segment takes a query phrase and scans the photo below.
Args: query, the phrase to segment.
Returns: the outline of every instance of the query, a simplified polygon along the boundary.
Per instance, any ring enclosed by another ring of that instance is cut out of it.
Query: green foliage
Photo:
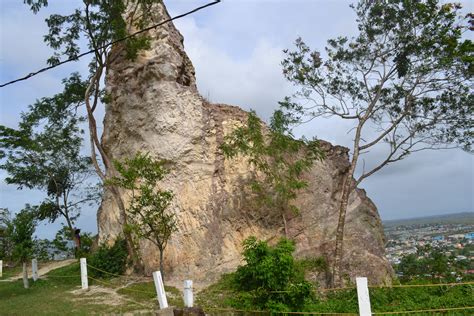
[[[48,261],[53,259],[53,254],[50,253],[49,250],[52,246],[52,242],[46,239],[35,239],[34,242],[33,253],[33,257],[37,259],[39,261]]]
[[[298,265],[305,271],[311,271],[324,272],[328,271],[329,267],[327,260],[323,257],[316,257],[312,258],[308,258],[302,259],[297,261]]]
[[[88,259],[88,264],[91,266],[107,272],[107,273],[98,270],[91,268],[88,271],[92,277],[101,278],[109,278],[113,276],[108,273],[119,275],[124,274],[126,267],[128,254],[126,246],[126,243],[124,239],[117,239],[113,245],[111,246],[104,244],[98,247],[98,248]]]
[[[406,282],[414,280],[429,280],[432,282],[455,282],[457,278],[466,279],[465,271],[469,269],[471,265],[468,260],[456,260],[455,256],[447,256],[444,250],[440,249],[433,249],[430,247],[420,247],[416,254],[409,254],[402,257],[400,263],[394,267],[402,282]]]
[[[73,251],[69,245],[69,243],[71,239],[72,231],[66,226],[62,226],[62,228],[56,233],[55,237],[52,241],[52,244],[55,250],[54,251],[55,254],[64,254],[67,256],[71,256],[73,252]]]
[[[71,229],[80,212],[80,206],[85,203],[95,203],[98,199],[100,191],[86,180],[92,175],[91,164],[91,159],[80,155],[80,151],[82,143],[82,132],[79,127],[79,123],[83,121],[82,117],[78,116],[76,107],[82,102],[85,91],[85,84],[77,74],[73,74],[70,78],[64,81],[64,91],[50,98],[43,98],[29,107],[29,111],[23,114],[17,130],[4,126],[0,126],[0,156],[5,157],[5,161],[0,167],[8,172],[8,176],[5,180],[9,184],[17,184],[19,189],[25,188],[42,190],[48,195],[38,210],[38,219],[54,222],[59,218],[63,218]]]
[[[394,312],[430,309],[455,308],[467,306],[473,306],[474,302],[472,295],[474,285],[459,285],[455,286],[396,288],[369,288],[372,312]],[[208,310],[216,308],[242,309],[251,311],[257,309],[252,300],[252,295],[248,292],[242,292],[236,289],[234,281],[234,274],[223,275],[218,282],[199,292],[196,296],[196,303]],[[306,300],[304,305],[292,310],[301,312],[326,313],[358,313],[357,293],[355,289],[347,289],[349,290],[330,291],[317,295],[310,300]],[[418,280],[415,284],[430,284],[432,281]],[[452,315],[465,315],[462,311],[458,314],[453,311]],[[425,312],[414,315],[425,315]]]
[[[176,215],[167,211],[173,197],[172,191],[162,190],[158,188],[159,183],[169,171],[165,167],[166,161],[152,159],[149,154],[143,154],[139,152],[132,158],[123,160],[123,162],[115,161],[114,165],[120,176],[114,177],[108,181],[108,185],[114,185],[121,187],[130,191],[132,196],[129,206],[126,210],[128,223],[127,228],[139,239],[146,239],[152,242],[159,248],[160,254],[160,265],[162,265],[163,259],[163,252],[172,234],[177,228]]]
[[[32,258],[34,247],[33,234],[35,231],[37,223],[36,218],[36,207],[31,206],[27,204],[24,209],[17,213],[11,224],[11,239],[13,246],[12,257],[16,260],[20,262],[25,262]]]
[[[262,309],[289,311],[290,310],[297,310],[303,306],[312,296],[312,288],[311,284],[304,280],[304,273],[298,269],[292,254],[295,250],[293,242],[286,239],[281,239],[275,247],[270,247],[265,241],[257,241],[255,237],[250,237],[244,241],[244,249],[243,253],[245,265],[239,267],[236,272],[234,278],[234,285],[241,292],[239,298],[243,299],[244,305],[252,305]]]
[[[251,188],[257,195],[260,206],[264,205],[272,209],[278,209],[283,215],[288,209],[298,213],[298,208],[290,202],[296,198],[298,190],[305,188],[307,185],[306,181],[302,178],[302,174],[310,169],[315,160],[322,159],[323,155],[319,148],[317,141],[295,140],[289,128],[290,123],[287,116],[280,111],[275,112],[270,125],[270,129],[267,133],[262,130],[262,123],[252,110],[248,116],[247,124],[234,130],[231,134],[226,136],[224,143],[221,148],[227,158],[233,158],[240,155],[248,158],[249,164],[254,167],[257,172],[263,175],[261,180],[257,177],[251,184]]]
[[[133,26],[138,29],[142,29],[149,22],[150,16],[151,6],[155,0],[138,0],[126,1],[118,0],[114,1],[102,0],[94,0],[92,1],[84,1],[84,6],[76,9],[69,15],[52,14],[46,20],[49,30],[48,34],[44,36],[44,41],[55,50],[54,54],[48,59],[48,63],[52,65],[58,64],[62,59],[75,59],[81,52],[80,39],[84,37],[88,40],[88,49],[92,49],[96,50],[95,60],[91,64],[91,70],[95,69],[95,63],[102,62],[100,55],[104,54],[109,47],[104,47],[110,43],[123,38],[129,35],[126,22],[123,17],[127,6],[135,6],[135,12],[141,12],[142,14],[133,17]],[[149,47],[149,39],[144,33],[136,36],[129,38],[123,42],[127,57],[131,59],[135,58],[138,51]],[[24,0],[25,3],[30,6],[31,10],[36,13],[43,7],[47,6],[48,0]]]
[[[81,233],[81,249],[79,249],[79,257],[87,256],[90,252],[91,253],[95,238],[97,237],[95,236],[93,236],[92,233]]]
[[[345,119],[356,120],[361,128],[369,120],[376,134],[374,141],[366,140],[371,145],[384,141],[390,146],[392,154],[388,157],[388,163],[404,158],[411,152],[424,148],[437,148],[454,144],[467,150],[471,149],[473,132],[474,96],[472,92],[472,76],[474,72],[474,46],[466,33],[472,31],[472,14],[463,18],[460,4],[443,4],[436,0],[422,1],[376,1],[362,0],[353,6],[357,16],[359,34],[353,38],[341,37],[329,40],[326,48],[327,59],[317,51],[312,51],[300,37],[296,42],[296,51],[286,51],[286,58],[282,61],[284,76],[291,82],[301,88],[297,96],[311,103],[307,106],[288,98],[280,104],[298,122],[321,116],[335,116]]]
[[[12,228],[10,212],[5,207],[0,210],[0,256],[4,261],[12,259],[13,244],[11,240],[11,232]]]

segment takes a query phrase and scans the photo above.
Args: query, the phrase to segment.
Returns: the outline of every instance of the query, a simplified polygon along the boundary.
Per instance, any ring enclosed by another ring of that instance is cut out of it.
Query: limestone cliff
[[[282,235],[281,220],[268,212],[259,212],[252,208],[245,183],[252,174],[245,159],[226,160],[220,150],[224,135],[230,133],[235,126],[246,121],[247,113],[237,107],[206,102],[198,93],[195,82],[194,69],[184,50],[182,36],[171,23],[148,33],[152,40],[150,49],[140,53],[136,60],[131,61],[120,55],[109,68],[106,79],[106,87],[110,100],[106,107],[103,140],[107,152],[114,159],[122,159],[138,151],[149,152],[155,157],[173,161],[172,171],[163,183],[164,188],[173,190],[175,197],[171,210],[179,217],[179,231],[172,237],[165,254],[167,276],[172,279],[181,280],[189,277],[196,281],[207,282],[215,280],[221,273],[234,270],[241,262],[241,242],[250,235],[269,240],[275,240]],[[348,149],[322,142],[327,159],[317,163],[305,176],[310,184],[299,196],[297,203],[301,211],[299,215],[290,217],[288,224],[289,234],[296,242],[298,257],[332,256],[337,222],[337,200],[340,195],[342,176],[348,167]],[[356,276],[368,276],[371,283],[380,283],[389,279],[391,268],[384,256],[383,230],[376,207],[361,189],[351,193],[346,225],[344,262],[347,274],[352,278]],[[106,191],[98,216],[100,241],[112,239],[122,231],[119,211],[110,195]],[[158,267],[158,250],[150,243],[142,241],[141,250],[148,272]],[[169,15],[163,5],[158,4],[155,9],[155,21],[160,21]]]

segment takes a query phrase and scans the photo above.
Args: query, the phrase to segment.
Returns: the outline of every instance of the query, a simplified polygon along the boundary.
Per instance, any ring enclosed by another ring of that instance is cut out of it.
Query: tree
[[[163,180],[168,172],[165,166],[166,161],[152,159],[149,154],[143,154],[139,152],[132,159],[126,159],[122,162],[118,161],[114,162],[116,170],[119,172],[120,176],[112,178],[108,183],[129,190],[131,194],[131,200],[126,210],[129,221],[126,228],[138,239],[146,239],[153,243],[159,249],[160,255],[160,270],[164,280],[163,258],[164,252],[168,242],[172,235],[177,229],[177,222],[175,214],[167,210],[173,198],[173,193],[167,190],[163,190],[158,188],[159,181]]]
[[[270,130],[264,132],[260,120],[252,110],[248,116],[247,124],[237,128],[230,134],[225,137],[224,143],[221,147],[226,157],[231,158],[241,155],[248,158],[248,162],[258,174],[250,184],[253,191],[257,194],[259,206],[265,206],[271,209],[275,209],[282,218],[285,235],[288,239],[287,212],[299,213],[299,209],[291,203],[297,196],[298,190],[305,188],[308,184],[302,179],[302,174],[311,168],[315,160],[322,159],[323,155],[319,148],[317,141],[295,140],[288,126],[289,123],[281,111],[276,111],[271,120]]]
[[[36,217],[36,208],[27,204],[23,210],[22,210],[16,215],[11,224],[11,239],[14,245],[13,252],[13,258],[23,264],[23,283],[25,288],[29,288],[27,267],[27,263],[31,258],[34,248],[33,234],[35,231],[37,222]]]
[[[108,99],[102,86],[105,70],[120,56],[124,55],[130,59],[134,59],[140,49],[149,48],[149,38],[146,33],[129,36],[133,29],[142,29],[149,26],[153,12],[154,0],[85,0],[82,7],[77,8],[73,13],[68,15],[52,14],[46,21],[50,30],[43,40],[55,51],[48,60],[48,64],[57,65],[61,59],[74,59],[82,53],[81,48],[85,47],[79,42],[85,39],[87,43],[86,49],[94,51],[89,67],[89,76],[84,82],[80,105],[85,108],[87,115],[91,153],[91,160],[97,174],[103,183],[112,177],[118,175],[111,158],[102,144],[97,131],[96,110],[102,103],[106,103]],[[113,185],[107,186],[114,198],[120,211],[122,224],[124,228],[128,225],[128,220],[119,188]],[[48,5],[48,0],[24,0],[35,14],[42,8]],[[133,242],[130,233],[124,229],[124,234],[127,244],[127,249],[133,260],[136,258]],[[137,260],[133,262],[136,269],[140,270],[140,264]],[[110,43],[120,41],[112,47]]]
[[[69,79],[63,82],[65,86],[64,92],[58,94],[50,98],[43,98],[29,107],[29,111],[22,114],[22,119],[17,130],[4,126],[0,126],[0,156],[7,158],[0,167],[8,172],[8,177],[4,180],[9,184],[17,184],[19,189],[25,188],[42,190],[47,193],[47,197],[38,209],[38,216],[40,220],[48,220],[53,223],[59,218],[63,218],[69,230],[70,239],[74,241],[74,223],[80,214],[80,206],[86,203],[96,203],[100,195],[100,190],[95,186],[87,181],[93,173],[91,159],[80,155],[82,141],[79,123],[83,120],[72,105],[76,105],[81,102],[84,91],[83,84],[77,74],[73,74]]]
[[[327,55],[326,59],[317,51],[312,51],[301,38],[297,39],[295,51],[285,50],[286,56],[282,63],[285,78],[300,88],[295,97],[287,97],[281,104],[282,108],[298,122],[331,116],[353,122],[353,141],[350,165],[344,177],[340,201],[333,265],[333,275],[336,286],[342,282],[341,275],[345,218],[350,192],[365,179],[390,164],[403,159],[412,153],[424,150],[460,147],[468,151],[472,150],[474,99],[472,92],[472,76],[474,72],[473,43],[463,36],[474,25],[472,13],[462,19],[459,4],[439,4],[438,0],[414,1],[397,0],[391,1],[376,1],[362,0],[352,8],[356,11],[359,34],[352,38],[342,37],[329,40],[326,49]],[[359,162],[375,148],[386,151],[386,156],[366,170],[364,163],[361,173],[354,181],[353,177]],[[295,98],[302,98],[305,103],[300,103]]]
[[[0,256],[3,260],[7,260],[11,259],[12,254],[13,246],[11,239],[11,216],[9,210],[6,208],[0,208]]]

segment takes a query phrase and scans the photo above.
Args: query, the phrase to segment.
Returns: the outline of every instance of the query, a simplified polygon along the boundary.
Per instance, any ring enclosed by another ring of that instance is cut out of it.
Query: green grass
[[[156,292],[154,282],[143,282],[141,283],[135,283],[126,287],[122,288],[117,291],[118,293],[135,301],[142,303],[151,303],[156,304],[157,300]],[[179,307],[183,307],[184,305],[181,292],[177,288],[169,286],[165,286],[165,290],[167,298],[168,304],[171,306]]]
[[[21,265],[17,265],[14,267],[7,267],[3,266],[3,270],[2,277],[0,277],[0,280],[4,280],[17,275],[22,271],[22,267]]]
[[[372,312],[388,312],[433,309],[465,307],[470,307],[474,306],[474,285],[458,285],[456,286],[422,287],[400,288],[370,288],[370,295]],[[232,281],[232,273],[224,276],[218,282],[199,292],[196,299],[197,305],[202,307],[206,310],[211,311],[216,308],[229,309],[255,310],[248,304],[249,298],[249,293],[240,293],[233,290]],[[314,299],[303,306],[297,311],[311,312],[358,313],[357,293],[355,289],[349,289],[340,291],[328,292],[325,294],[316,294]],[[452,311],[445,315],[472,315],[474,310],[468,311]],[[429,315],[419,313],[409,315]],[[427,284],[428,280],[423,283]]]
[[[147,311],[152,312],[157,304],[152,303],[144,305],[129,299],[127,295],[117,304],[109,304],[103,301],[103,299],[107,292],[92,291],[84,293],[80,289],[80,268],[78,263],[76,263],[65,267],[54,270],[47,274],[47,278],[43,278],[35,282],[30,279],[30,289],[24,289],[23,284],[21,280],[10,282],[0,282],[0,313],[2,316],[7,315],[83,315],[106,314],[119,314],[127,312],[140,311]],[[70,293],[78,289],[78,294]],[[90,282],[89,285],[94,285],[94,282]]]

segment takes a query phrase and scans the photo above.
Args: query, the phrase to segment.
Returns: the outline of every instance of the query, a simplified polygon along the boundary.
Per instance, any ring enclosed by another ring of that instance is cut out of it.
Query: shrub
[[[265,241],[257,241],[255,237],[250,237],[244,241],[244,249],[243,254],[246,264],[237,269],[234,280],[236,288],[240,291],[246,291],[250,295],[246,295],[244,300],[238,303],[245,307],[249,303],[244,301],[250,299],[252,304],[257,307],[263,309],[285,311],[294,310],[302,307],[308,299],[312,298],[312,285],[304,279],[303,269],[299,269],[292,255],[295,249],[294,242],[283,238],[273,247],[269,246]]]
[[[88,271],[92,277],[109,278],[114,275],[119,275],[123,274],[126,268],[127,258],[128,255],[125,240],[121,238],[116,240],[113,246],[101,245],[88,259],[89,264],[92,268]]]

